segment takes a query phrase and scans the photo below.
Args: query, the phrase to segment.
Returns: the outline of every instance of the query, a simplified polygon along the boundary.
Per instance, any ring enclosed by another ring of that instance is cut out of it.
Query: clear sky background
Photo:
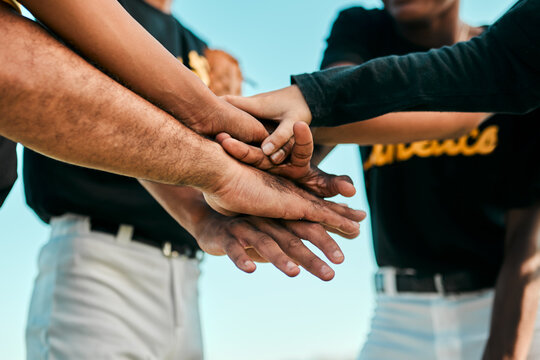
[[[200,295],[206,360],[353,360],[369,331],[369,321],[374,305],[372,274],[375,269],[368,218],[362,225],[362,235],[354,240],[338,239],[346,256],[345,263],[335,267],[337,277],[327,284],[304,272],[292,280],[268,264],[260,266],[254,274],[248,275],[241,272],[225,257],[206,257],[202,265],[203,273],[200,284]],[[275,89],[289,84],[289,75],[317,70],[330,27],[339,10],[354,5],[378,7],[382,4],[376,0],[357,1],[331,0],[276,0],[272,1],[234,0],[176,0],[174,14],[213,47],[224,49],[239,57],[245,76],[257,82],[257,87],[245,87],[246,95]],[[24,328],[33,280],[36,274],[36,260],[39,249],[47,239],[48,229],[25,204],[22,182],[18,181],[0,212],[0,359],[24,359]],[[367,209],[356,146],[340,146],[326,159],[322,166],[327,172],[351,175],[359,191],[354,198],[345,200],[353,207]],[[489,24],[504,12],[515,0],[462,0],[462,18],[474,25]]]

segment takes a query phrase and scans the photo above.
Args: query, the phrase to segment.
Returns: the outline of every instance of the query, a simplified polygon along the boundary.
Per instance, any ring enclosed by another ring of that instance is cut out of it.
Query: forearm
[[[355,67],[331,69],[321,72],[292,77],[300,88],[311,110],[314,126],[335,126],[375,117],[389,112],[404,111],[421,111],[511,112],[520,113],[530,111],[540,105],[540,51],[537,46],[540,6],[538,1],[530,1],[510,12],[497,24],[482,35],[469,41],[424,53],[416,53],[398,57],[394,56],[376,59]],[[530,31],[524,32],[514,22],[520,23]],[[508,34],[516,35],[512,40]]]
[[[34,0],[23,0],[22,3],[41,21],[66,41],[71,44],[86,57],[131,89],[179,119],[203,119],[212,115],[213,105],[219,101],[199,78],[172,55],[123,9],[116,0],[52,0],[48,1]],[[206,106],[194,106],[194,104],[206,104]]]
[[[509,230],[507,238],[508,245],[506,250],[504,263],[497,281],[494,303],[492,313],[490,336],[484,354],[484,360],[499,359],[526,359],[528,354],[534,330],[540,297],[540,249],[537,245],[540,241],[540,211],[538,207],[522,210],[513,210],[508,219],[513,223],[506,226]]]
[[[334,127],[327,127],[313,128],[314,139],[316,144],[333,145],[351,143],[360,145],[381,144],[393,144],[403,142],[410,142],[431,139],[438,139],[457,138],[470,132],[491,115],[484,113],[450,113],[428,112],[401,112],[399,113],[391,113],[367,120]]]
[[[211,179],[216,179],[227,162],[232,162],[223,152],[220,146],[195,134],[173,118],[115,82],[60,44],[34,23],[12,13],[0,6],[0,49],[0,62],[0,133],[11,139],[48,156],[79,165],[136,177],[177,184],[191,185],[201,187],[210,186]]]
[[[214,212],[207,204],[202,193],[196,189],[192,188],[163,184],[142,180],[139,181],[145,188],[176,221],[193,236],[197,238],[199,234],[199,229],[201,222]]]

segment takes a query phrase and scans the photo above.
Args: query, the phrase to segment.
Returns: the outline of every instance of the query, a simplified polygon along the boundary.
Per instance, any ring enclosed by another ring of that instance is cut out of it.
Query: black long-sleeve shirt
[[[423,53],[415,53],[404,56],[392,56],[376,59],[358,66],[335,68],[314,73],[293,76],[292,81],[298,85],[304,96],[312,113],[312,126],[336,126],[370,118],[394,111],[448,111],[514,113],[525,113],[540,107],[540,0],[521,0],[483,34],[469,41]]]

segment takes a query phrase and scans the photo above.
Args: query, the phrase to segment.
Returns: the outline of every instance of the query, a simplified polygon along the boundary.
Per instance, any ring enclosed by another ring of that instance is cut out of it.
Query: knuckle
[[[264,234],[258,234],[255,238],[254,243],[258,245],[257,246],[265,248],[271,248],[275,243],[271,238]]]
[[[290,239],[286,242],[286,246],[289,251],[293,252],[297,251],[305,246],[301,240],[299,238],[295,237]]]
[[[307,226],[306,232],[310,239],[315,239],[319,237],[325,232],[323,227],[319,224],[313,223]]]
[[[238,250],[236,244],[232,241],[226,241],[224,245],[224,250],[231,258],[235,258],[238,257],[237,250]]]
[[[221,97],[224,101],[228,102],[232,102],[231,101],[233,98],[233,96],[231,95],[226,94],[228,95],[224,95]]]

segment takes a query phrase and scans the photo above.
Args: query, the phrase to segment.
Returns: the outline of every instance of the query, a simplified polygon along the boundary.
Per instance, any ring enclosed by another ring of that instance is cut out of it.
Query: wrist
[[[197,180],[193,182],[193,186],[204,193],[213,195],[221,193],[226,188],[227,188],[236,176],[241,170],[242,165],[229,156],[218,143],[206,140],[206,144],[201,150]]]
[[[190,71],[186,70],[189,74],[187,76],[190,81],[176,81],[174,89],[168,95],[163,95],[162,98],[170,98],[167,103],[166,107],[173,116],[189,127],[195,130],[194,126],[198,124],[201,125],[208,121],[213,116],[218,116],[220,105],[220,99],[212,93],[200,79]],[[194,106],[194,104],[202,104],[199,106]]]
[[[293,112],[292,116],[295,120],[295,122],[304,122],[309,125],[311,124],[312,120],[312,114],[310,109],[298,85],[292,85],[287,88],[287,97],[293,101],[292,112]]]

